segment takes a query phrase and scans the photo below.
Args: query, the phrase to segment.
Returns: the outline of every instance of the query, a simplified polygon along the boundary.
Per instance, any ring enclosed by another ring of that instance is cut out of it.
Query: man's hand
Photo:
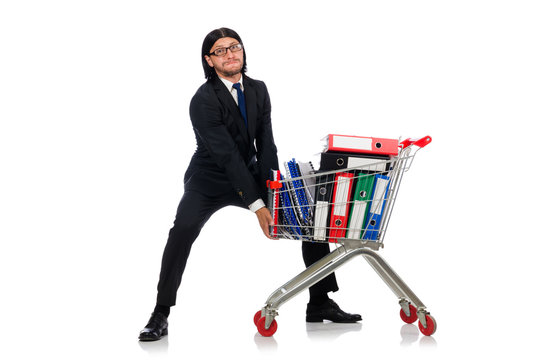
[[[269,226],[274,224],[273,221],[270,211],[265,207],[263,207],[258,210],[254,213],[256,214],[258,218],[259,224],[265,236],[270,239],[274,239],[274,238],[270,236],[269,227]]]

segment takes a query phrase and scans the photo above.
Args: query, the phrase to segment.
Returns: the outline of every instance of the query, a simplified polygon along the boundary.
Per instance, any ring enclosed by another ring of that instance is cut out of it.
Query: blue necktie
[[[246,110],[245,97],[243,92],[241,88],[241,84],[240,83],[236,83],[232,86],[236,89],[237,93],[238,101],[238,105],[246,126],[247,128],[247,115]]]

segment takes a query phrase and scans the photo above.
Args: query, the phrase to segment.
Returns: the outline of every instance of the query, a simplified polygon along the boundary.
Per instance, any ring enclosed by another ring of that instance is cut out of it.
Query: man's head
[[[204,40],[202,48],[202,63],[206,79],[210,79],[217,76],[218,74],[224,77],[231,77],[239,73],[245,73],[247,68],[246,57],[246,53],[240,36],[233,30],[226,28],[220,28],[209,33]]]

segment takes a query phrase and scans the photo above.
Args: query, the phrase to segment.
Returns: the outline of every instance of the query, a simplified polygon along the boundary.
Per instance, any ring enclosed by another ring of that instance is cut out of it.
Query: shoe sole
[[[361,319],[356,320],[352,320],[336,321],[324,318],[317,318],[313,317],[309,318],[307,316],[306,321],[306,322],[310,323],[314,323],[323,322],[324,320],[328,320],[337,323],[355,323],[363,320]]]
[[[315,317],[309,318],[307,316],[306,321],[306,322],[315,323],[319,322],[323,322],[324,319],[322,318],[313,318]]]
[[[140,342],[141,341],[148,342],[153,341],[157,341],[161,339],[165,336],[168,335],[168,329],[165,329],[159,337],[156,337],[152,335],[145,335],[141,334],[139,337]]]

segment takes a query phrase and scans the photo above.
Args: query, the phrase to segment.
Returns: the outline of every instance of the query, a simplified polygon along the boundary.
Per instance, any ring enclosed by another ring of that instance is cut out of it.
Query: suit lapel
[[[230,114],[232,115],[237,126],[245,142],[249,143],[248,129],[246,127],[244,120],[236,103],[226,86],[222,83],[220,79],[216,77],[214,83],[214,87],[217,95],[221,103],[228,109]],[[247,104],[247,98],[246,101]]]

